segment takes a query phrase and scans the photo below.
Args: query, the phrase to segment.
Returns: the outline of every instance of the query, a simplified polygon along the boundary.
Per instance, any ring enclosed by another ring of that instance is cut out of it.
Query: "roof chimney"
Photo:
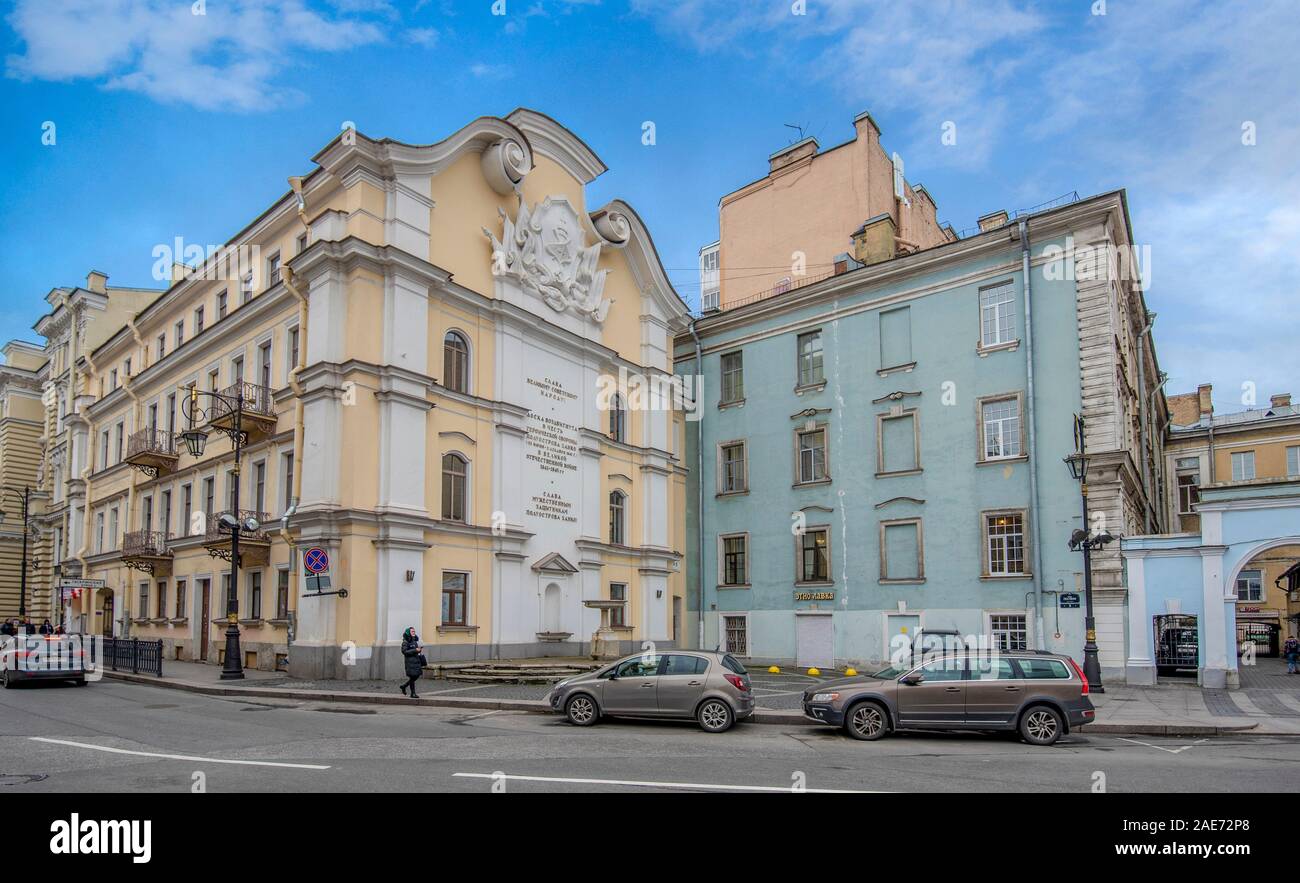
[[[1206,418],[1213,414],[1212,395],[1212,384],[1203,384],[1198,386],[1197,391],[1200,418]]]
[[[818,152],[819,146],[817,140],[813,137],[809,136],[770,155],[769,160],[769,172],[773,173],[800,160],[814,156]]]
[[[892,259],[895,255],[895,244],[896,226],[891,214],[884,213],[867,221],[851,235],[854,259],[865,265],[871,265]]]
[[[1278,394],[1272,395],[1270,401],[1272,408],[1279,408],[1291,406],[1291,393],[1282,393]]]
[[[171,282],[173,285],[185,279],[192,272],[191,268],[182,262],[174,261],[172,266],[171,277]]]
[[[1009,222],[1009,215],[1007,211],[1003,210],[999,210],[982,216],[978,219],[978,224],[981,232],[986,232],[1002,226]]]
[[[108,278],[107,274],[97,270],[91,270],[86,277],[86,288],[93,292],[102,294],[106,293],[106,283]]]

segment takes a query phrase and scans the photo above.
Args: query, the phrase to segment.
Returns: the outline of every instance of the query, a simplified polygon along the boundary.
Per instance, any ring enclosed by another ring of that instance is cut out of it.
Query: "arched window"
[[[442,457],[442,500],[441,517],[445,520],[466,522],[466,495],[467,461],[458,454],[450,453]]]
[[[609,543],[617,545],[624,545],[626,541],[625,524],[626,495],[622,491],[614,490],[609,497]]]
[[[468,343],[462,335],[454,331],[448,331],[444,339],[444,355],[443,386],[456,392],[467,393],[469,385]]]
[[[609,435],[612,440],[619,442],[624,442],[626,433],[626,412],[622,397],[616,393],[610,400],[609,409]]]

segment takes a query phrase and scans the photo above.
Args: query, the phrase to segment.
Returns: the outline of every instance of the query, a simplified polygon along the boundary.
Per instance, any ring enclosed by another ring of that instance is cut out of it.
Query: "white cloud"
[[[509,65],[501,64],[491,64],[479,62],[472,64],[469,68],[470,73],[476,78],[484,80],[497,80],[504,79],[512,75],[513,71]]]
[[[407,41],[414,44],[426,47],[431,47],[437,44],[439,33],[435,28],[410,28],[404,35]]]
[[[24,45],[24,51],[6,58],[6,75],[17,78],[71,81],[91,78],[107,88],[140,92],[162,102],[189,104],[203,109],[249,111],[270,109],[298,94],[276,78],[298,52],[328,52],[348,50],[384,39],[384,31],[378,23],[349,15],[354,12],[389,15],[390,5],[372,0],[333,0],[333,12],[317,12],[301,0],[232,0],[228,3],[206,2],[201,16],[193,13],[191,3],[160,0],[18,0],[8,21]]]

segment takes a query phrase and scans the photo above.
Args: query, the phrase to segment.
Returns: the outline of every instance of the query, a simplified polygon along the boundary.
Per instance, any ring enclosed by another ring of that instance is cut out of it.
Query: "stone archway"
[[[1300,537],[1281,537],[1263,542],[1243,552],[1234,565],[1226,569],[1224,586],[1225,596],[1237,592],[1236,614],[1238,654],[1243,651],[1243,642],[1256,645],[1253,649],[1255,656],[1276,656],[1281,643],[1287,635],[1296,633],[1296,623],[1291,618],[1290,606],[1286,593],[1276,585],[1276,579],[1300,559]],[[1269,555],[1275,552],[1283,552],[1281,556]],[[1243,589],[1249,597],[1242,598]]]

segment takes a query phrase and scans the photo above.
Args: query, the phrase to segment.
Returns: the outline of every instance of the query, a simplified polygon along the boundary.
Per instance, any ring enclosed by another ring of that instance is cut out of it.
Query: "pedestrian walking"
[[[422,676],[423,668],[427,661],[418,635],[412,626],[408,628],[403,634],[401,650],[404,657],[405,671],[407,682],[401,685],[402,692],[412,698],[418,698],[416,691],[416,681]]]
[[[1287,662],[1287,674],[1294,674],[1300,671],[1300,639],[1293,635],[1287,638],[1283,648],[1283,655]]]

